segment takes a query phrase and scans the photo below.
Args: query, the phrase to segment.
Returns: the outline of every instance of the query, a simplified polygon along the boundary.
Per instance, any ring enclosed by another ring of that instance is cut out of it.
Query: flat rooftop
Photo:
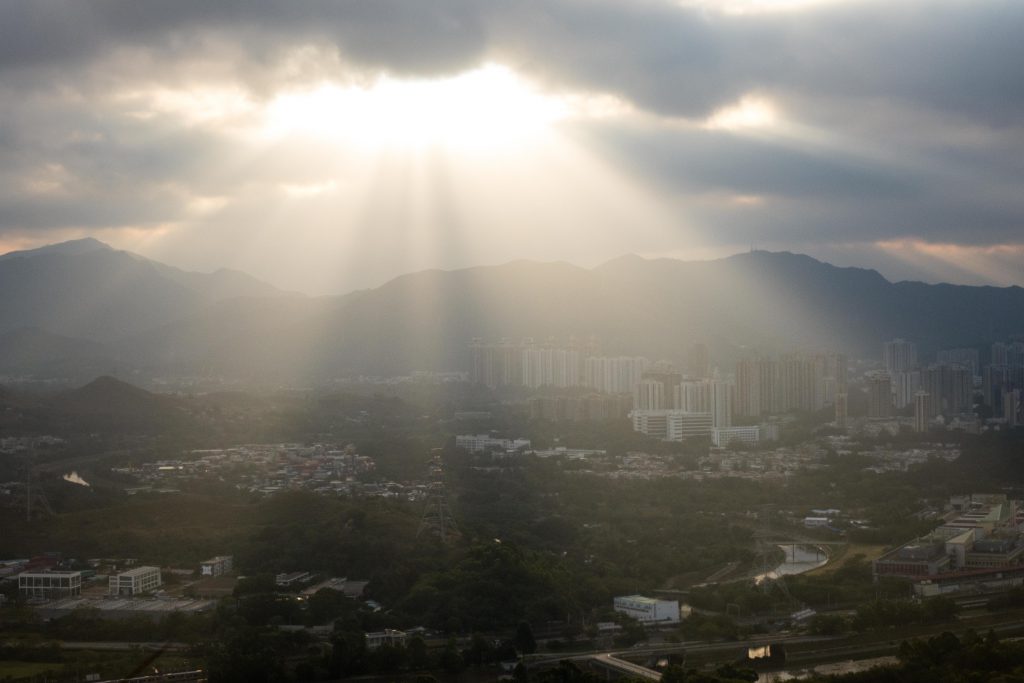
[[[159,571],[159,567],[149,566],[142,566],[118,573],[116,576],[121,577],[134,577],[148,574],[154,571]]]
[[[215,601],[203,599],[164,600],[158,599],[127,599],[119,598],[103,599],[81,598],[67,598],[57,601],[52,601],[43,606],[48,610],[72,610],[80,608],[93,608],[102,611],[127,611],[147,613],[198,612],[213,608]]]
[[[630,595],[628,596],[620,596],[614,599],[619,600],[627,600],[632,602],[645,604],[649,605],[653,605],[660,601],[656,599],[640,595]]]

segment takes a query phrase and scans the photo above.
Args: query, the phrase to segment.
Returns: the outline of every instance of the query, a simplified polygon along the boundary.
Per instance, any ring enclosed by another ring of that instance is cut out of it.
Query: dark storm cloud
[[[473,3],[444,1],[426,3],[390,0],[368,0],[361,2],[260,2],[183,0],[169,3],[142,3],[129,0],[99,0],[91,2],[6,3],[0,10],[5,19],[0,24],[0,68],[75,67],[122,47],[143,48],[169,59],[189,59],[228,45],[246,56],[247,63],[236,66],[255,80],[283,52],[311,42],[331,44],[345,57],[360,65],[382,68],[408,74],[434,74],[458,70],[480,58],[485,46],[483,28]]]
[[[674,196],[677,206],[700,225],[712,226],[715,236],[726,244],[762,243],[813,244],[912,236],[942,242],[996,244],[1020,241],[1024,201],[1014,176],[976,164],[952,170],[934,165],[931,153],[913,164],[897,153],[887,159],[811,146],[796,148],[788,141],[739,136],[695,128],[681,131],[605,126],[590,128],[580,134],[588,144],[599,148],[618,165],[645,179],[664,196]]]
[[[597,126],[578,133],[588,144],[602,149],[620,164],[647,174],[650,181],[663,185],[664,191],[685,193],[715,191],[743,195],[775,195],[793,199],[815,197],[830,200],[843,197],[867,197],[912,199],[921,195],[922,180],[903,170],[854,156],[829,151],[795,148],[785,141],[739,136],[727,132],[699,129],[668,131],[658,129]]]
[[[670,115],[700,116],[752,89],[805,92],[821,97],[842,96],[894,98],[1004,124],[1019,123],[1024,110],[1024,80],[1019,78],[1019,65],[1024,63],[1024,43],[1018,36],[1024,21],[1024,4],[1016,2],[864,2],[828,5],[801,12],[771,12],[729,17],[662,2],[615,3],[598,0],[591,2],[533,3],[515,4],[496,26],[498,45],[506,45],[527,64],[558,79],[616,92],[651,110]]]
[[[228,184],[211,182],[214,170],[233,149],[222,137],[203,130],[189,129],[166,119],[139,120],[116,115],[107,106],[98,103],[86,105],[74,98],[67,100],[58,92],[34,92],[31,97],[19,98],[7,88],[0,88],[0,223],[0,229],[39,230],[73,227],[107,227],[157,225],[181,217],[190,195],[218,185],[221,191]]]
[[[281,52],[310,41],[335,47],[345,62],[407,74],[449,73],[472,65],[485,57],[501,57],[519,69],[547,78],[553,87],[576,86],[617,93],[643,107],[665,114],[699,117],[752,89],[806,92],[823,97],[845,95],[902,99],[1003,124],[1017,122],[1024,113],[1024,79],[1018,78],[1024,50],[1018,31],[1024,24],[1024,4],[1017,2],[916,1],[830,4],[800,12],[769,12],[730,16],[665,1],[549,0],[542,2],[371,0],[360,2],[204,2],[142,3],[124,0],[90,2],[6,3],[0,12],[0,67],[57,66],[74,68],[121,46],[149,49],[170,58],[192,58],[215,45],[231,44],[247,57],[241,68],[255,80]]]

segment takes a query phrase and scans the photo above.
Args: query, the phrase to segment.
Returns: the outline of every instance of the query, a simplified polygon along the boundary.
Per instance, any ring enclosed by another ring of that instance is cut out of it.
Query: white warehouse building
[[[109,577],[108,590],[109,595],[116,596],[132,597],[153,591],[162,585],[160,568],[151,566],[142,566]]]
[[[613,601],[613,607],[615,611],[625,614],[642,623],[678,623],[680,619],[680,610],[678,601],[659,600],[638,595],[615,597]]]

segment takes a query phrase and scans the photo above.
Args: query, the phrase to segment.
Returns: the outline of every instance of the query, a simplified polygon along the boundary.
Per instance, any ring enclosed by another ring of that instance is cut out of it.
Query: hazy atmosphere
[[[0,0],[0,683],[1024,683],[1024,0]]]
[[[978,284],[1024,284],[1024,134],[1023,5],[1017,2],[841,2],[788,0],[524,2],[373,2],[234,3],[41,2],[0,4],[0,252],[87,236],[190,270],[235,267],[284,288],[318,295],[374,286],[407,271],[499,263],[522,258],[592,266],[624,253],[700,260],[755,248],[804,252],[834,263],[877,268],[886,278]]]

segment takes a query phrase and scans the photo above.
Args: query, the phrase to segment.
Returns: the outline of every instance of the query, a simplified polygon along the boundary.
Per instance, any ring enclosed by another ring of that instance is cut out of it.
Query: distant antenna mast
[[[32,474],[34,463],[34,458],[35,452],[34,443],[30,443],[30,447],[29,458],[27,466],[26,501],[26,522],[31,522],[31,514],[32,492],[31,488],[32,478]]]

